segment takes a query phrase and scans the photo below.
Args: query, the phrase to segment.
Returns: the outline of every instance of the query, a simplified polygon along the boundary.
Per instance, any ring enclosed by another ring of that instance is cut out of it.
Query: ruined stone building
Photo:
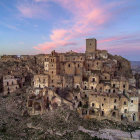
[[[38,105],[42,114],[45,105],[47,101],[50,106],[53,99],[56,100],[55,104],[60,105],[60,100],[65,99],[67,102],[67,104],[70,104],[71,108],[76,108],[79,113],[84,117],[105,119],[105,118],[118,120],[139,121],[139,115],[138,111],[139,99],[136,87],[136,83],[135,79],[132,74],[130,62],[123,58],[118,56],[113,56],[105,50],[97,50],[97,40],[93,38],[94,39],[86,39],[86,49],[85,53],[79,53],[71,51],[64,53],[58,53],[52,50],[51,54],[41,55],[40,59],[44,65],[44,71],[34,75],[33,82],[33,88],[34,88],[32,93],[34,96],[29,97],[27,106],[31,108],[33,114],[35,108],[34,103],[39,99]],[[48,94],[51,92],[55,93],[51,99],[47,99],[52,95]],[[68,89],[70,90],[67,94],[67,96],[63,96],[66,90],[68,91]],[[40,95],[40,92],[43,92],[45,89],[44,95]]]
[[[87,108],[82,108],[83,104],[82,103],[79,109],[78,109],[83,116],[89,118],[107,119],[109,118],[112,120],[124,121],[122,120],[130,121],[139,121],[139,116],[138,109],[139,97],[133,94],[129,94],[123,95],[124,94],[119,94],[113,93],[115,94],[108,93],[110,94],[102,93],[91,93],[90,95],[89,93],[89,98],[88,103],[89,103]]]
[[[18,79],[17,80],[14,76],[8,75],[7,76],[3,76],[3,94],[6,95],[7,95],[14,92],[15,91],[19,88]]]

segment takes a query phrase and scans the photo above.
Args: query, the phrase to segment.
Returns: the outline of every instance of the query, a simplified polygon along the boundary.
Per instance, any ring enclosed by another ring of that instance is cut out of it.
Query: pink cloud
[[[52,42],[46,42],[42,44],[38,44],[40,45],[33,47],[36,49],[42,51],[40,50],[49,52],[52,51],[54,49],[56,49],[58,47],[65,47],[71,45],[75,45],[77,44],[73,42],[69,42],[64,40],[59,40],[61,41],[54,41],[56,42],[50,41]]]
[[[68,30],[62,29],[56,29],[54,30],[53,30],[51,35],[50,36],[51,40],[56,41],[63,39],[64,41],[66,38],[67,33],[68,35]]]
[[[140,35],[138,32],[133,34],[120,35],[109,37],[98,41],[99,48],[102,49],[106,49],[110,51],[111,53],[115,54],[119,54],[124,55],[128,53],[140,51],[140,46],[139,48],[140,44]]]
[[[74,42],[77,44],[76,38],[86,38],[86,36],[88,36],[94,33],[99,29],[101,28],[112,19],[112,15],[110,11],[115,5],[119,3],[114,2],[108,5],[104,5],[100,2],[102,1],[92,0],[51,0],[54,2],[60,5],[67,10],[71,12],[73,16],[72,23],[70,27],[64,29],[62,28],[53,29],[51,34],[50,35],[50,39],[51,41],[40,44],[33,48],[45,50],[51,50],[61,46],[70,46],[68,45],[72,43],[70,42]],[[66,24],[62,24],[62,26],[64,25]]]

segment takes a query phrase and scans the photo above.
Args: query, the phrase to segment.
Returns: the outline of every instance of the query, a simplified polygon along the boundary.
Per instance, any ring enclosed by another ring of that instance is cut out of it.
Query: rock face
[[[118,55],[112,56],[114,55],[109,54],[109,58],[114,59],[118,61],[119,68],[117,72],[120,74],[118,75],[122,75],[128,78],[131,78],[132,76],[131,62],[121,56],[116,56]]]

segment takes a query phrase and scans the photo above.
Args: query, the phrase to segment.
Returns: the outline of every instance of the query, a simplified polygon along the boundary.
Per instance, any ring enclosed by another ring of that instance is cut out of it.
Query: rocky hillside
[[[37,116],[29,116],[26,110],[26,97],[27,93],[23,90],[19,90],[18,92],[10,96],[4,97],[1,94],[0,99],[0,139],[5,140],[39,140],[90,140],[103,138],[107,138],[107,139],[111,136],[114,140],[114,134],[111,135],[113,132],[107,132],[110,131],[105,129],[116,129],[123,130],[122,133],[126,133],[123,131],[127,131],[127,135],[130,137],[131,131],[133,131],[138,128],[139,124],[133,125],[133,126],[129,124],[126,123],[122,124],[117,122],[113,122],[108,120],[100,121],[94,120],[85,120],[79,117],[79,116],[76,111],[72,111],[66,106],[65,105],[60,108],[58,108],[55,110],[46,112],[46,114]],[[110,135],[108,135],[108,133],[110,133]]]
[[[118,64],[120,68],[118,71],[119,73],[119,75],[124,75],[126,77],[131,78],[132,76],[131,62],[124,58],[124,57],[116,55],[112,56],[114,55],[109,54],[109,58],[113,60],[114,59],[118,61]]]

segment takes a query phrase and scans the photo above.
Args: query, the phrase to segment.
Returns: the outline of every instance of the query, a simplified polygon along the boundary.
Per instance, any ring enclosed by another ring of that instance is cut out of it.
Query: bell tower
[[[86,53],[95,53],[95,52],[97,49],[97,40],[94,38],[90,38],[92,39],[86,39]]]

